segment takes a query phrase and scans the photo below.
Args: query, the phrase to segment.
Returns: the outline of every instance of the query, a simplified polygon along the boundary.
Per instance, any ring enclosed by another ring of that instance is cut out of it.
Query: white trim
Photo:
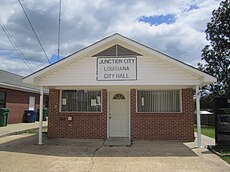
[[[32,93],[34,93],[39,94],[40,92],[39,88],[37,89],[30,88],[26,87],[18,86],[10,84],[4,83],[0,83],[0,87],[10,89],[21,91]],[[48,91],[46,90],[43,92],[46,94],[48,94]]]
[[[55,69],[61,68],[61,67],[69,64],[73,60],[80,59],[85,56],[91,54],[96,52],[94,51],[99,51],[98,48],[101,51],[105,48],[109,46],[117,45],[117,44],[125,46],[125,47],[136,51],[141,53],[139,54],[145,54],[156,57],[165,61],[187,72],[191,73],[197,77],[201,79],[200,80],[199,84],[203,85],[211,83],[216,82],[216,78],[210,75],[200,71],[178,60],[171,58],[168,56],[142,44],[125,37],[119,34],[115,34],[111,36],[110,36],[91,45],[71,55],[67,58],[47,67],[33,74],[28,76],[23,79],[23,82],[32,84],[39,85],[39,78],[43,78],[41,77],[47,74]]]
[[[29,96],[29,110],[35,110],[36,103],[36,99],[35,96]]]
[[[110,138],[110,119],[109,121],[110,113],[110,108],[111,104],[110,99],[111,92],[117,92],[117,93],[120,91],[107,91],[107,138]],[[131,98],[130,94],[131,92],[130,90],[128,91],[122,91],[125,92],[128,94],[128,98],[127,96],[128,100],[128,127],[127,125],[128,129],[128,138],[131,139],[131,115],[130,111],[131,105],[130,96]]]
[[[60,89],[59,92],[60,90],[59,99],[59,113],[62,113],[62,110],[61,112],[62,108],[62,91],[64,90]]]
[[[131,110],[131,99],[130,101],[131,96],[130,93],[131,95],[131,90],[129,90],[128,93],[128,99],[129,97],[128,102],[129,100],[128,104],[129,106],[128,110],[129,116],[128,114],[129,118],[128,116],[129,124],[128,129],[129,135],[129,139],[131,139],[131,112],[130,114]]]
[[[39,71],[32,74],[28,76],[23,79],[23,82],[28,83],[32,83],[36,84],[37,80],[35,78],[39,76],[43,75],[50,71],[51,71],[56,68],[58,68],[66,63],[67,63],[72,60],[76,58],[80,58],[84,55],[85,55],[89,52],[102,46],[107,44],[115,39],[117,39],[116,36],[118,34],[114,34],[97,42],[92,44],[87,47],[84,48],[77,52],[70,55],[71,56],[66,56],[69,58],[66,58],[55,63],[44,68]]]
[[[155,89],[151,90],[147,89],[148,90],[143,89],[145,90],[136,89],[136,111],[137,115],[139,113],[139,114],[143,113],[148,114],[181,114],[182,112],[182,100],[183,102],[182,97],[182,90],[180,89],[170,89],[154,90]],[[138,100],[137,96],[138,96],[137,94],[138,90],[141,91],[171,91],[178,90],[179,92],[179,107],[180,105],[179,109],[179,112],[139,112],[138,110]]]
[[[207,81],[208,82],[216,82],[216,78],[210,75],[200,71],[199,70],[192,67],[183,63],[178,60],[173,59],[166,55],[155,50],[140,43],[127,38],[119,34],[115,34],[116,38],[121,40],[122,41],[135,47],[136,48],[138,48],[145,52],[158,57],[164,60],[173,63],[171,64],[176,64],[176,65],[181,67],[182,68],[192,72],[192,73],[196,73],[197,75],[201,75],[201,78],[203,75],[204,79],[204,81],[206,81],[205,79],[209,79],[214,81]]]
[[[197,145],[200,149],[201,147],[201,127],[200,112],[200,97],[199,86],[196,86],[196,105],[197,119]]]
[[[107,138],[109,138],[109,133],[110,135],[109,130],[110,124],[109,123],[110,109],[110,93],[107,89]]]
[[[98,90],[88,90],[84,89],[84,90],[89,91],[100,91],[101,93],[101,102],[100,107],[101,105],[101,110],[99,111],[62,111],[62,91],[65,90],[78,90],[76,89],[60,89],[59,92],[60,90],[59,105],[59,113],[69,113],[67,114],[71,113],[75,114],[73,113],[81,113],[85,114],[83,113],[87,114],[91,113],[95,114],[96,113],[102,113],[103,105],[102,89]]]

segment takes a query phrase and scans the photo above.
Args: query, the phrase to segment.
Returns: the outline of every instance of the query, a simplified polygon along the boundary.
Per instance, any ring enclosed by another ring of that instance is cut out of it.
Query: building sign
[[[97,60],[97,80],[100,81],[124,81],[137,80],[137,58],[135,57],[107,57],[109,58],[103,57],[98,57]]]

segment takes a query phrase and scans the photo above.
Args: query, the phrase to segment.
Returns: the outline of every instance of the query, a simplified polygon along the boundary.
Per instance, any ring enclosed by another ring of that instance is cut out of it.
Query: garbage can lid
[[[0,112],[9,112],[9,109],[7,108],[0,108]]]
[[[34,114],[35,110],[24,110],[25,113],[29,113],[33,112]]]

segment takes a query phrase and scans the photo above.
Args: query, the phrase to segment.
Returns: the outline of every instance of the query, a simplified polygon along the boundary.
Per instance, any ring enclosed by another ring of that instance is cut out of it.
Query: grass
[[[201,133],[204,135],[212,138],[215,139],[215,127],[209,126],[201,126]],[[194,130],[196,132],[197,132],[197,128],[195,125]]]
[[[216,147],[215,149],[214,147],[215,151],[219,152],[220,155],[219,156],[225,161],[230,164],[230,148],[228,147]],[[201,126],[201,133],[204,135],[212,138],[215,139],[215,127],[209,126]],[[194,126],[194,131],[197,132],[197,128],[198,127]],[[227,156],[225,155],[228,154]]]
[[[224,159],[223,160],[230,164],[230,156],[224,156],[220,158]]]
[[[230,147],[228,146],[213,146],[212,149],[213,150],[216,152],[217,152],[218,155],[225,161],[230,164]]]
[[[38,129],[31,129],[29,130],[28,130],[24,133],[31,134],[38,134]]]
[[[26,131],[25,132],[25,133],[30,134],[35,134],[35,135],[39,133],[39,130],[37,129],[31,129]],[[47,133],[47,127],[43,127],[42,131],[43,133]]]

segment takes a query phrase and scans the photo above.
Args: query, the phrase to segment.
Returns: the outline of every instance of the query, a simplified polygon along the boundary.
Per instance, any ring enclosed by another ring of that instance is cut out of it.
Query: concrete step
[[[113,137],[106,139],[106,140],[104,144],[106,146],[127,146],[131,145],[131,140],[129,138],[117,137]]]

